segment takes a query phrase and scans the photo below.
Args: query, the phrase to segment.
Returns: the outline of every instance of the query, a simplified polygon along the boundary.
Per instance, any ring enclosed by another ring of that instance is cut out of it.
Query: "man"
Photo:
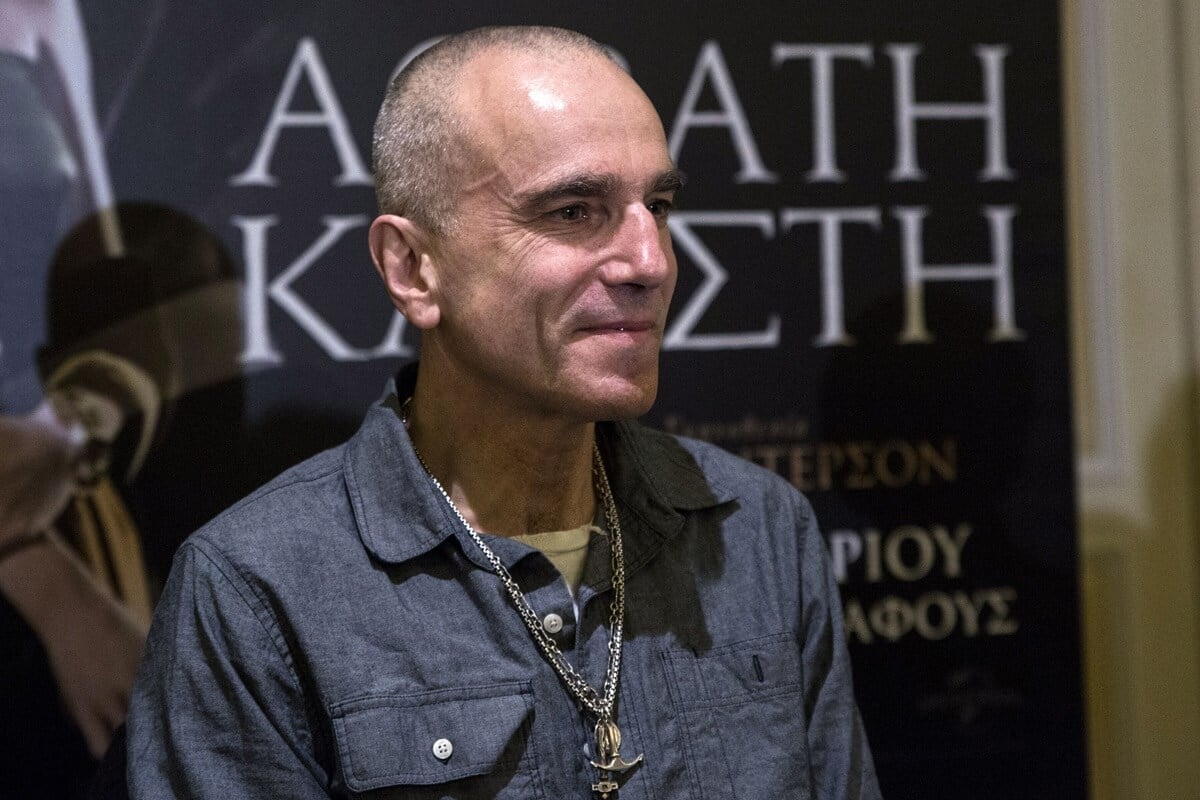
[[[393,81],[376,125],[375,154],[381,212],[369,231],[372,255],[394,303],[423,334],[420,366],[403,371],[351,441],[290,471],[203,529],[181,549],[155,621],[131,710],[129,774],[134,797],[238,797],[679,798],[878,797],[878,788],[854,702],[833,581],[809,505],[781,479],[706,445],[643,430],[627,420],[647,411],[656,395],[658,351],[676,270],[666,221],[680,181],[653,106],[630,78],[591,39],[552,28],[481,29],[445,40],[414,61]]]

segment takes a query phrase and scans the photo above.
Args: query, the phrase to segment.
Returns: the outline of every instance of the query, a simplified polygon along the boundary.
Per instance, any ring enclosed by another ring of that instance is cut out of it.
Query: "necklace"
[[[525,626],[556,673],[579,704],[597,719],[594,731],[597,759],[590,762],[599,772],[599,781],[591,787],[604,800],[620,788],[612,773],[622,773],[644,760],[640,753],[630,762],[620,756],[621,733],[613,717],[618,686],[623,639],[624,587],[625,568],[620,524],[606,471],[597,445],[593,443],[593,479],[602,504],[611,542],[613,599],[610,608],[610,633],[606,671],[601,694],[597,692],[570,664],[556,644],[539,624],[536,613],[509,571],[462,514],[438,479],[434,476],[413,442],[413,451],[430,480],[499,578]],[[410,398],[401,407],[402,420],[407,429]]]

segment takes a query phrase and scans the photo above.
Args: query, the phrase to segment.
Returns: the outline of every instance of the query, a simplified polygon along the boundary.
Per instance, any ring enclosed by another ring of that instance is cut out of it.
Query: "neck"
[[[592,473],[594,424],[540,417],[490,399],[485,408],[475,408],[467,392],[441,391],[422,369],[408,412],[410,436],[425,464],[472,527],[495,535],[510,536],[575,528],[592,521],[595,508]]]

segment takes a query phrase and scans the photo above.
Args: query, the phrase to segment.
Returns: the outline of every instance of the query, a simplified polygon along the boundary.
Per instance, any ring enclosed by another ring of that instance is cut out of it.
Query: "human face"
[[[453,229],[433,245],[439,322],[426,338],[422,360],[440,361],[453,370],[457,386],[494,408],[506,403],[527,413],[585,421],[631,417],[647,412],[657,392],[658,354],[677,269],[666,221],[680,181],[670,159],[658,114],[636,84],[614,64],[594,56],[539,56],[490,51],[468,63],[457,98],[475,163],[466,166]]]

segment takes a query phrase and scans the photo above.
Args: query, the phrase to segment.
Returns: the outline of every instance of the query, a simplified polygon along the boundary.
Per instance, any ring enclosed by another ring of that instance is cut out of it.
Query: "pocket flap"
[[[524,753],[521,730],[532,712],[532,699],[525,683],[402,694],[375,695],[338,703],[329,708],[346,786],[354,791],[367,791],[400,784],[430,785],[514,768]]]
[[[802,666],[798,641],[791,633],[760,637],[715,648],[703,653],[672,650],[663,653],[669,676],[673,703],[681,709],[730,705],[750,701],[756,698],[801,691]]]

